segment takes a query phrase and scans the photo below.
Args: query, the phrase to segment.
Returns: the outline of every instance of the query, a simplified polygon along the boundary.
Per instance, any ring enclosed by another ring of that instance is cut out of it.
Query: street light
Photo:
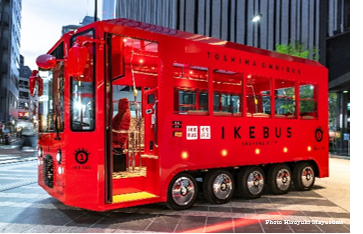
[[[256,15],[252,18],[252,22],[257,24],[257,47],[260,48],[260,22],[263,15],[262,14],[258,14]],[[255,34],[253,31],[253,38],[254,37],[254,33]],[[254,30],[255,27],[253,27],[253,30]],[[254,43],[254,40],[253,41]]]
[[[94,22],[98,21],[97,20],[97,15],[98,1],[96,0],[95,0],[94,4],[95,2],[95,7],[94,12],[95,10],[94,15]]]
[[[252,18],[252,22],[259,22],[261,19],[262,18],[262,14],[258,14],[256,15]]]

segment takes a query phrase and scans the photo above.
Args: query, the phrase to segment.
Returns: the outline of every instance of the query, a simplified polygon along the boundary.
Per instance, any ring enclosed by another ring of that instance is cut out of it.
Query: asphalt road
[[[272,233],[289,232],[300,232],[309,233],[332,232],[345,233],[350,232],[350,182],[349,178],[350,160],[331,157],[330,162],[330,178],[316,179],[316,183],[311,191],[300,192],[293,189],[288,194],[279,196],[273,195],[268,191],[259,199],[250,200],[234,197],[230,203],[222,205],[214,205],[207,202],[202,195],[191,209],[183,211],[176,211],[170,210],[163,204],[155,204],[103,212],[95,212],[69,207],[51,197],[35,183],[29,180],[36,180],[36,167],[37,161],[14,163],[0,165],[0,179],[2,188],[11,184],[13,185],[0,191],[0,232],[39,232],[46,233],[55,232],[59,233],[68,232],[98,232],[102,233],[121,232],[219,232],[238,233],[243,232]],[[344,171],[346,179],[342,180],[341,176]]]

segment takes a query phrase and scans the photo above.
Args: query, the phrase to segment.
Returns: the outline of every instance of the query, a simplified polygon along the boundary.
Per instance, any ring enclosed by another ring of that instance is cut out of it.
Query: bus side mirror
[[[69,76],[77,77],[83,75],[84,70],[87,60],[88,52],[88,48],[81,43],[77,41],[69,50],[68,59],[67,63],[68,67],[67,71]]]
[[[74,44],[69,50],[67,62],[67,66],[68,66],[67,72],[69,76],[78,77],[83,75],[87,60],[89,52],[89,49],[91,45],[90,43],[94,43],[103,44],[106,42],[101,39],[95,39],[89,38],[82,36],[78,36]]]
[[[51,55],[47,54],[43,54],[43,55],[38,56],[36,60],[36,64],[42,69],[47,70],[52,69],[57,63],[57,61],[55,57]]]

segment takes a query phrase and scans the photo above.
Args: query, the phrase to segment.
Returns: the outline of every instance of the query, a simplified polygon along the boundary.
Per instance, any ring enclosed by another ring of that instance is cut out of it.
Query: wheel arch
[[[315,174],[316,177],[320,177],[320,172],[318,164],[315,160],[311,159],[309,160],[304,160],[293,162],[285,163],[288,164],[292,171],[293,171],[295,167],[298,163],[307,162],[305,163],[310,163],[313,167]]]

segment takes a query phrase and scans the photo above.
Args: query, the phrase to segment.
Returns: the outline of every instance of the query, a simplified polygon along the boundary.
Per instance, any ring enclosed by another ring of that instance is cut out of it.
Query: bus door
[[[157,155],[157,149],[158,145],[157,136],[158,118],[157,120],[158,114],[158,93],[157,88],[149,90],[148,90],[144,92],[144,106],[143,110],[146,112],[144,112],[145,120],[145,154],[148,154]]]

